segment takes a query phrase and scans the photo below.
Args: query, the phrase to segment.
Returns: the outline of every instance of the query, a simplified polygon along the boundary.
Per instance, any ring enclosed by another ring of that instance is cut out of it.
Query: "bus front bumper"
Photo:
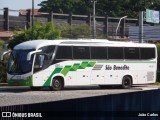
[[[28,77],[26,80],[20,79],[12,79],[7,81],[9,86],[33,86],[32,79],[32,77]]]

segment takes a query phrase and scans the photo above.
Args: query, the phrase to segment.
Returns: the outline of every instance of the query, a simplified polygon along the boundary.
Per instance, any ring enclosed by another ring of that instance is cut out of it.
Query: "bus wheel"
[[[131,77],[127,76],[124,76],[122,82],[122,87],[123,89],[127,89],[131,88],[132,82],[132,81]]]
[[[34,91],[37,91],[41,89],[41,87],[36,87],[30,86],[30,89]]]
[[[57,77],[58,78],[54,78],[52,82],[51,90],[58,91],[62,89],[63,87],[63,83],[62,79],[61,79]]]

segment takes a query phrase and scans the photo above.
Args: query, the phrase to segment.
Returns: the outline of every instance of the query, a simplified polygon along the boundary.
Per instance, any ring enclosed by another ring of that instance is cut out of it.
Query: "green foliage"
[[[160,44],[155,45],[157,46],[158,59],[158,71],[160,71]]]
[[[157,50],[159,56],[160,54],[160,44],[155,45],[157,46]]]
[[[33,28],[33,32],[32,33],[32,28],[25,30],[24,30],[20,32],[16,32],[15,36],[11,39],[11,41],[8,46],[9,48],[13,49],[14,46],[20,43],[30,40],[45,39],[49,39],[54,40],[52,39],[57,39],[61,38],[61,34],[60,30],[56,29],[54,23],[51,22],[46,24],[41,24],[40,22],[36,22],[36,23]]]
[[[96,15],[105,15],[117,17],[119,16],[120,17],[126,15],[129,17],[133,17],[133,18],[137,17],[138,13],[138,11],[145,11],[146,8],[150,9],[157,10],[159,11],[160,5],[160,0],[153,0],[155,1],[149,0],[97,0],[96,5]],[[75,14],[85,14],[92,13],[92,4],[91,0],[46,0],[48,1],[43,1],[38,5],[41,6],[40,11],[48,12],[51,11],[58,13],[68,13],[71,11]]]
[[[0,64],[0,83],[4,82],[2,83],[7,82],[6,79],[7,81],[7,73],[6,75],[7,71],[7,65],[9,57],[10,56],[5,56],[3,64],[1,61]]]
[[[4,41],[2,40],[0,40],[0,48],[1,50],[4,46]]]
[[[90,0],[46,0],[48,1],[43,1],[38,5],[41,6],[40,12],[41,11],[46,11],[44,12],[54,11],[56,13],[69,13],[71,11],[74,13],[78,14],[82,13],[80,14],[85,14],[91,12],[91,4]]]
[[[87,24],[83,24],[76,26],[72,26],[64,24],[63,23],[60,27],[61,33],[63,38],[91,38],[91,33],[90,28]]]
[[[160,44],[155,45],[157,46],[158,58],[158,67],[157,72],[158,70],[157,75],[157,80],[155,81],[160,82]]]

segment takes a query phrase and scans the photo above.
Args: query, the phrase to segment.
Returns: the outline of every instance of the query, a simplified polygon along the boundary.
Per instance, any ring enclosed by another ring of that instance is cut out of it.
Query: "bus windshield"
[[[31,50],[13,50],[10,55],[8,66],[8,73],[11,74],[24,74],[30,72],[32,69],[33,55],[31,56],[31,60],[29,61],[27,61],[27,54],[32,51],[34,50],[32,49],[33,50],[29,49]]]

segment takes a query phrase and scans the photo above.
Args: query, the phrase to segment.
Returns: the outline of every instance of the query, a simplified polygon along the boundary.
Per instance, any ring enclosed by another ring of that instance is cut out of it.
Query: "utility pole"
[[[32,39],[33,41],[34,28],[34,0],[32,0]]]
[[[139,14],[139,43],[143,43],[143,11],[140,11]]]
[[[95,0],[90,1],[93,2],[93,39],[97,38],[96,37],[96,26],[95,13],[95,3],[98,1]]]

